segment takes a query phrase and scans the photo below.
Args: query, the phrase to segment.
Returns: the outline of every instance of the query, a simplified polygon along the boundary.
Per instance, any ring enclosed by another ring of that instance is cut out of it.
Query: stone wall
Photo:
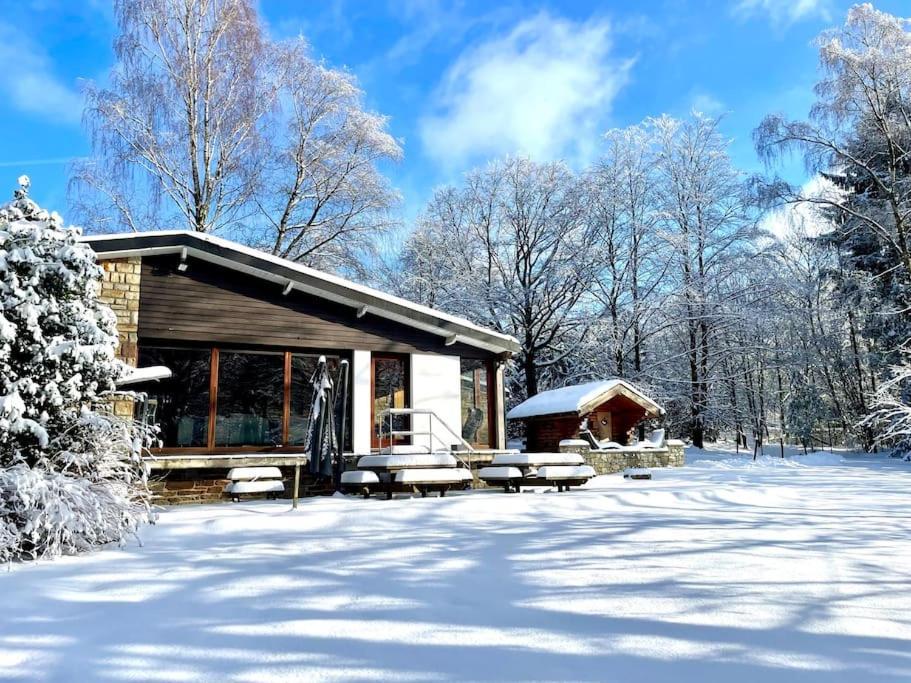
[[[117,352],[119,359],[136,368],[138,360],[138,327],[140,296],[141,266],[141,258],[137,257],[102,261],[103,274],[99,296],[101,302],[110,306],[116,315],[119,339]],[[133,402],[128,400],[119,400],[114,402],[114,412],[118,415],[128,418],[133,416]]]
[[[560,444],[560,452],[573,452],[581,454],[588,465],[592,466],[598,475],[620,472],[628,468],[682,467],[685,463],[684,442],[675,440],[668,440],[664,448],[651,450],[621,451],[592,451],[588,445],[583,442],[574,440]]]
[[[203,469],[180,469],[153,472],[150,478],[149,487],[153,495],[153,503],[165,505],[204,503],[231,502],[231,496],[223,491],[229,482],[227,478],[228,470],[224,468],[207,468]],[[299,497],[332,494],[332,484],[318,483],[309,475],[305,466],[301,468]],[[294,467],[281,467],[285,491],[277,497],[288,499],[292,498],[294,482]],[[266,494],[245,494],[241,500],[264,499]]]

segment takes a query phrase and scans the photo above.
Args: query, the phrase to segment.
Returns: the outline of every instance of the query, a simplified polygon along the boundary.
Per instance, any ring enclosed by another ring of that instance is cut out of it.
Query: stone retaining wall
[[[205,468],[203,469],[179,469],[153,472],[150,478],[149,488],[153,495],[153,503],[163,505],[227,502],[231,502],[231,496],[223,491],[229,482],[227,478],[228,468]],[[299,497],[332,494],[331,485],[319,484],[311,477],[304,466],[301,471]],[[277,497],[288,499],[292,498],[294,482],[294,467],[281,467],[285,491]],[[241,500],[266,499],[266,494],[244,494]]]
[[[583,442],[574,441],[570,443],[561,443],[560,452],[572,452],[581,454],[588,465],[592,466],[598,475],[620,472],[628,468],[682,467],[685,463],[684,442],[675,440],[668,440],[665,448],[652,450],[620,451],[592,451],[588,445]]]

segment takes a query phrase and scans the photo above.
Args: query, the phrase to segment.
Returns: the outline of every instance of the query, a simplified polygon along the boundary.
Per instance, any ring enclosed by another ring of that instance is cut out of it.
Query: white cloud
[[[0,95],[19,110],[55,122],[78,125],[82,115],[83,98],[73,87],[60,80],[53,72],[51,61],[46,53],[38,46],[29,41],[25,34],[4,23],[0,23],[0,62],[8,66],[0,71]]]
[[[426,152],[433,158],[450,167],[481,158],[510,153],[525,153],[540,159],[565,158],[584,158],[604,125],[614,97],[627,81],[632,60],[617,60],[611,56],[610,25],[601,19],[578,23],[541,13],[516,25],[507,35],[495,38],[465,50],[448,70],[437,90],[434,110],[420,120],[420,136]]]
[[[734,13],[742,17],[746,17],[764,14],[777,26],[786,26],[807,18],[816,17],[827,20],[830,18],[831,0],[739,0],[734,7]]]
[[[725,112],[725,107],[724,103],[715,97],[707,93],[697,92],[691,98],[691,110],[710,116],[717,116]]]
[[[821,215],[819,205],[811,203],[800,203],[785,206],[774,210],[765,215],[760,222],[760,228],[772,234],[782,242],[791,237],[815,237],[830,231],[832,227],[828,220]],[[801,196],[809,198],[823,198],[837,202],[840,196],[840,191],[833,183],[822,176],[816,175],[805,183],[801,189]]]

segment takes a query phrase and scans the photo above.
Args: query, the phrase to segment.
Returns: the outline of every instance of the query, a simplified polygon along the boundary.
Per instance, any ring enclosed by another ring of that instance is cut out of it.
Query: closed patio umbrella
[[[317,366],[311,379],[313,393],[307,443],[307,450],[310,456],[309,465],[309,471],[312,475],[320,477],[331,477],[333,473],[332,455],[335,450],[335,432],[332,394],[333,386],[325,356],[320,356]]]

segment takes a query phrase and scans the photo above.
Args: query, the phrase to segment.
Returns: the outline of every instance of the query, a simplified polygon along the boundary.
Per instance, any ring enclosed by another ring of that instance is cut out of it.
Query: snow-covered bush
[[[140,452],[149,439],[143,428],[113,415],[108,402],[116,382],[128,369],[115,355],[118,340],[114,313],[97,299],[102,272],[91,249],[78,242],[79,229],[64,226],[60,215],[43,210],[28,197],[29,178],[22,176],[13,202],[0,209],[0,488],[0,560],[31,558],[81,551],[98,544],[122,539],[149,515],[148,494]]]
[[[893,450],[896,455],[908,457],[911,453],[911,352],[906,351],[902,363],[890,368],[890,377],[879,386],[874,398],[869,416],[862,421],[860,426],[871,428],[876,435],[876,442]]]

